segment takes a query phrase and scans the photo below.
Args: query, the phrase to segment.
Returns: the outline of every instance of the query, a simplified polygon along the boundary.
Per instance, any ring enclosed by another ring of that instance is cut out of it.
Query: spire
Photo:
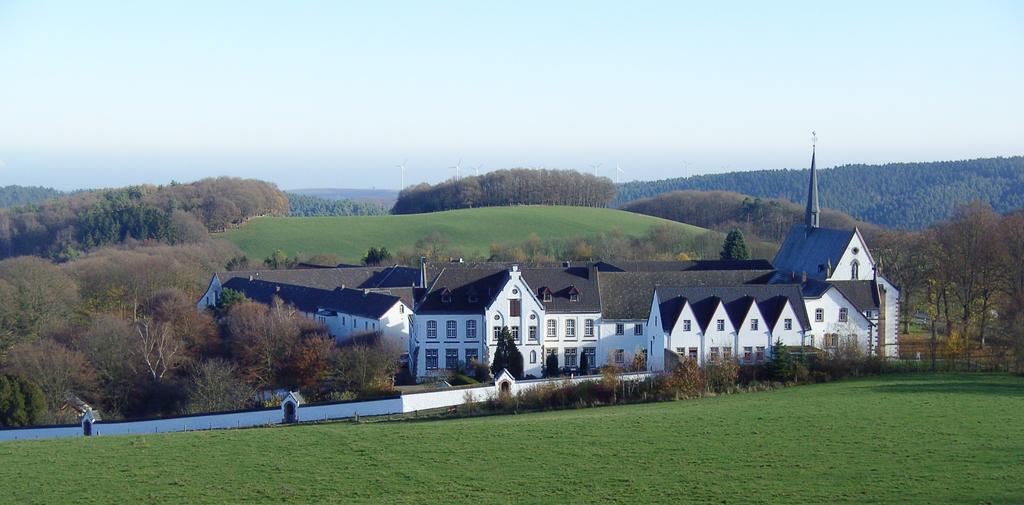
[[[820,226],[819,221],[820,210],[818,196],[816,167],[815,162],[816,140],[817,139],[816,132],[812,132],[812,158],[810,170],[810,180],[807,205],[805,215],[805,225],[808,232],[812,229]]]

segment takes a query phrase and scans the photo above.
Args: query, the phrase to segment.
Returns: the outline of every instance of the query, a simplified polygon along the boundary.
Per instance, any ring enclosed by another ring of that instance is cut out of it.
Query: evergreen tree
[[[794,376],[794,364],[787,347],[779,340],[776,341],[772,349],[772,357],[767,367],[768,373],[772,380],[783,382],[791,380]]]
[[[558,358],[556,353],[548,353],[545,359],[544,374],[547,377],[558,377],[560,374],[558,363]]]
[[[733,229],[726,237],[720,256],[721,260],[750,260],[750,254],[745,244],[742,233],[737,229]]]
[[[389,250],[383,246],[379,248],[373,246],[368,250],[362,261],[366,266],[376,266],[388,261],[393,257]]]
[[[492,375],[496,377],[503,369],[507,369],[516,379],[521,379],[523,375],[524,365],[524,361],[522,356],[508,327],[503,327],[499,334],[491,368]]]
[[[580,358],[579,371],[580,375],[587,375],[590,370],[590,364],[588,361],[587,354],[583,353]]]
[[[0,375],[0,426],[8,427],[27,426],[39,423],[46,410],[46,404],[42,390],[34,383],[17,376],[5,375]]]

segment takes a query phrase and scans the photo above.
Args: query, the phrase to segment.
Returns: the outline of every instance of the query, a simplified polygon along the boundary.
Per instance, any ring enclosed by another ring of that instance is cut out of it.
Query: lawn
[[[1023,503],[1024,494],[1024,378],[1001,375],[922,375],[865,379],[698,400],[517,415],[444,420],[347,423],[175,434],[0,443],[0,471],[5,503],[232,503],[273,502],[314,503],[679,503]]]
[[[526,240],[530,233],[535,233],[543,239],[559,239],[581,236],[589,237],[617,229],[630,236],[643,236],[653,225],[664,224],[677,228],[681,234],[691,237],[707,231],[698,227],[614,209],[554,206],[518,206],[514,207],[493,207],[411,215],[325,217],[267,217],[254,219],[238,229],[231,230],[221,235],[239,247],[251,258],[263,259],[279,248],[290,254],[301,253],[308,255],[334,253],[351,262],[358,262],[370,246],[385,246],[393,251],[404,246],[413,246],[417,240],[436,231],[447,237],[452,247],[468,255],[475,254],[487,256],[492,243],[517,244]]]

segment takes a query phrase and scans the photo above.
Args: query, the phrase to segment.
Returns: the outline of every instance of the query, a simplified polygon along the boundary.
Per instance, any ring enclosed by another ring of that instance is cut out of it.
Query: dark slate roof
[[[594,263],[598,270],[602,272],[660,272],[706,270],[774,270],[773,265],[768,260],[759,259],[757,260],[741,260],[737,261],[725,260],[666,261],[623,261],[601,262]]]
[[[725,305],[725,309],[734,328],[740,328],[752,305],[756,304],[756,299],[751,296],[745,296],[728,302]]]
[[[772,275],[772,270],[685,270],[681,271],[649,272],[599,272],[603,318],[615,320],[619,319],[630,320],[646,319],[649,314],[650,306],[655,288],[660,285],[669,286],[715,286],[757,284],[764,283]]]
[[[547,313],[578,313],[582,312],[593,313],[601,312],[602,302],[599,288],[597,271],[585,265],[576,267],[540,267],[528,266],[519,268],[524,280],[541,302]],[[550,302],[545,302],[540,294],[541,290],[546,288],[551,291],[552,298]],[[570,294],[575,289],[579,300],[573,302],[570,298]]]
[[[749,285],[683,287],[677,286],[661,286],[657,287],[660,303],[666,307],[662,309],[663,319],[673,324],[682,306],[680,300],[684,298],[690,302],[701,328],[706,331],[719,300],[726,304],[726,309],[735,325],[737,320],[745,316],[750,304],[755,300],[768,322],[773,327],[784,305],[780,298],[788,299],[802,328],[809,329],[810,325],[802,298],[800,285],[793,284]],[[674,309],[677,314],[668,319],[664,315]]]
[[[880,301],[876,282],[872,280],[852,280],[850,281],[830,281],[829,283],[837,288],[854,306],[859,311],[863,313],[871,309],[878,309],[880,305]]]
[[[365,290],[368,291],[386,295],[394,296],[398,298],[407,306],[411,308],[415,306],[416,295],[417,291],[422,291],[418,288],[408,287],[395,287],[393,288],[369,288]]]
[[[330,291],[318,288],[261,280],[251,280],[247,277],[235,277],[223,283],[223,287],[241,292],[250,300],[271,305],[275,296],[281,299],[284,303],[295,306],[299,310],[310,313],[316,312],[319,304]]]
[[[328,293],[319,304],[322,309],[375,319],[379,319],[401,299],[399,297],[372,291],[346,288],[338,288]]]
[[[431,282],[429,287],[421,297],[416,308],[416,313],[482,313],[509,279],[508,269],[498,264],[493,264],[489,267],[480,265],[473,267],[442,267]],[[448,291],[451,300],[445,304],[442,296],[443,291]]]
[[[223,284],[236,278],[259,280],[328,290],[332,290],[339,287],[358,288],[407,287],[418,285],[419,279],[419,270],[414,268],[395,266],[377,267],[312,268],[279,270],[258,270],[221,272],[216,274]]]
[[[826,278],[825,265],[830,262],[834,268],[854,235],[856,230],[845,230],[826,228],[815,228],[809,229],[801,223],[792,227],[785,241],[773,260],[775,267],[779,270],[785,272],[807,273],[809,277],[821,279]]]

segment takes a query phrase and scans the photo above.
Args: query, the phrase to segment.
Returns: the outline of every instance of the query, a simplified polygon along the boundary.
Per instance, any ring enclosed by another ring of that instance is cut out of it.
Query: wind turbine
[[[406,158],[400,165],[396,165],[395,168],[400,168],[401,176],[401,186],[399,190],[405,189],[406,164],[408,160]]]
[[[595,164],[591,164],[590,167],[592,168],[593,172],[594,175],[597,176],[598,167],[599,169],[603,163],[597,163]]]
[[[482,166],[482,164],[474,167],[474,172],[475,176],[479,177],[479,171]]]
[[[460,158],[458,163],[454,166],[448,168],[455,169],[456,173],[456,180],[460,179],[461,177],[461,170],[462,158]]]
[[[624,173],[624,172],[620,167],[619,163],[617,161],[616,164],[616,184],[620,183],[620,175]]]

